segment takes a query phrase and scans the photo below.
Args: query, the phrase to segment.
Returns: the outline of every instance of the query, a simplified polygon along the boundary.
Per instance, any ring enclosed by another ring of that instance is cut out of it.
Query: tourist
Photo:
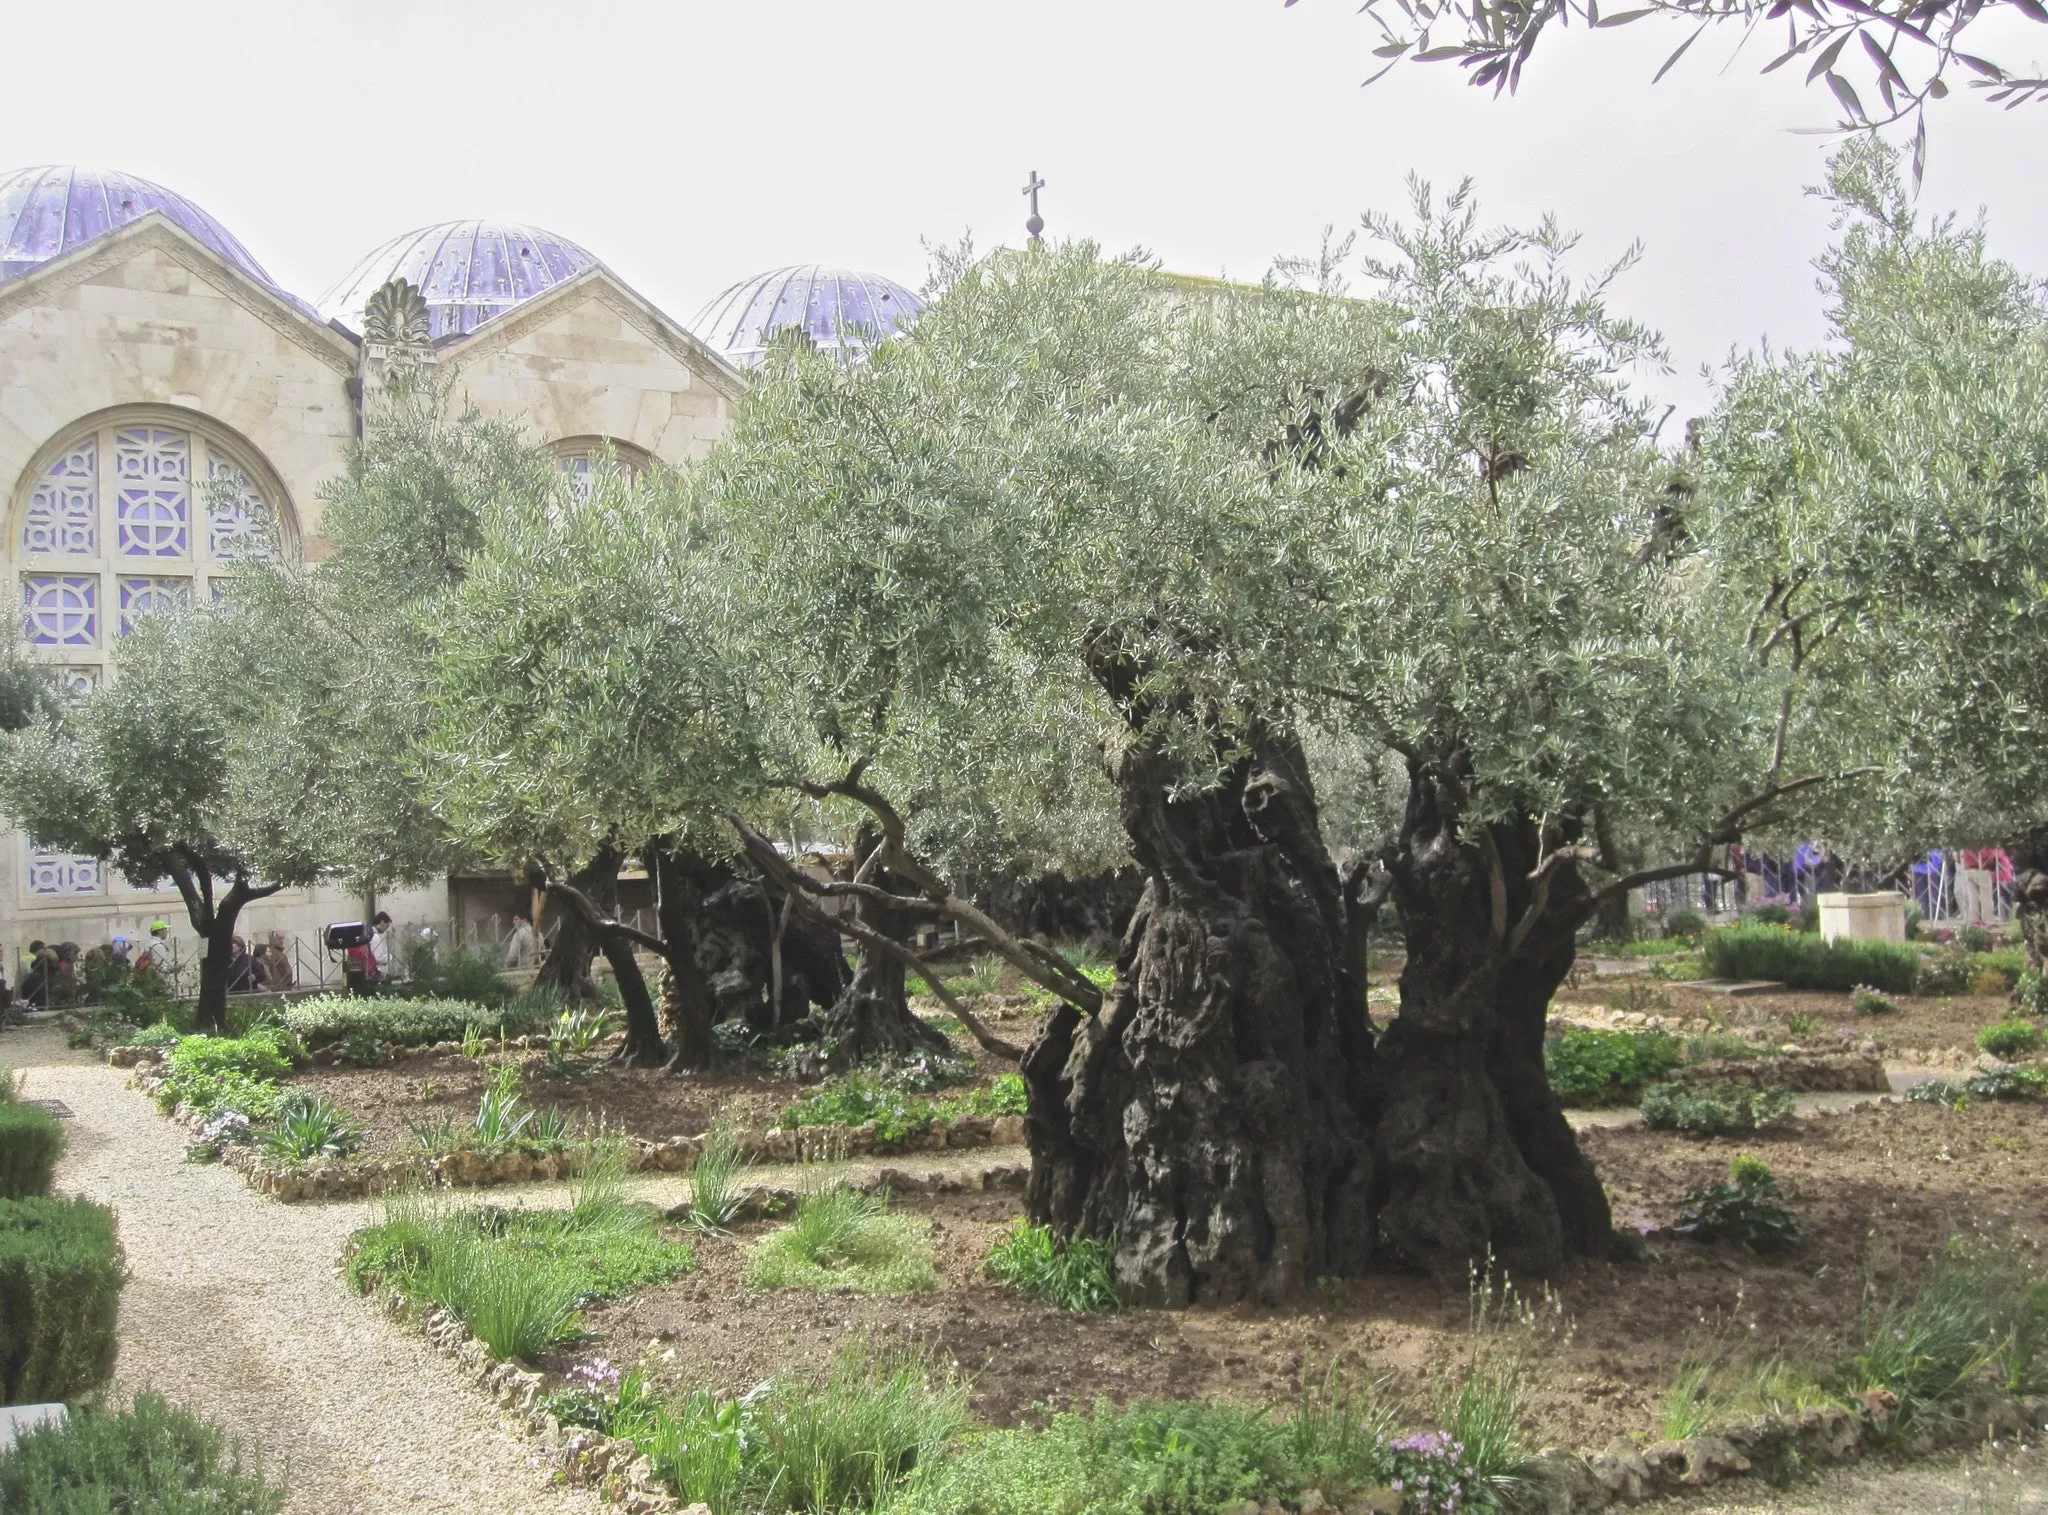
[[[375,977],[386,980],[396,980],[402,976],[402,966],[399,960],[395,930],[390,915],[380,910],[373,918],[373,933],[370,950],[375,969]]]
[[[109,950],[111,960],[124,974],[132,968],[131,956],[132,942],[124,935],[117,935],[112,938]]]
[[[143,951],[137,967],[148,970],[168,988],[172,985],[176,970],[175,957],[169,937],[167,922],[159,918],[149,923],[149,940],[143,944]]]
[[[531,966],[536,956],[537,950],[534,933],[529,918],[522,912],[513,912],[513,929],[506,943],[504,965],[507,970],[520,970]]]
[[[261,986],[256,970],[255,961],[248,953],[244,939],[235,935],[231,939],[229,960],[226,969],[226,994],[237,994],[253,992]]]
[[[43,941],[35,940],[30,943],[28,951],[28,964],[21,976],[19,990],[21,1000],[33,1008],[48,1008],[50,965],[53,959]]]
[[[268,941],[258,947],[256,955],[257,970],[266,989],[273,991],[288,990],[295,986],[296,976],[287,948],[285,932],[273,929],[269,934]]]

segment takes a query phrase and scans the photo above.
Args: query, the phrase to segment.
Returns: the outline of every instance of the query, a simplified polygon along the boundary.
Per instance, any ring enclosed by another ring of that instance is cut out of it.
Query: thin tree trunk
[[[1146,879],[1119,953],[1114,986],[1094,1017],[1067,1004],[1056,1010],[1022,1062],[1031,1104],[1027,1127],[1033,1162],[1026,1203],[1032,1218],[1065,1233],[1115,1240],[1118,1283],[1130,1301],[1152,1306],[1285,1300],[1324,1276],[1358,1275],[1371,1262],[1369,1082],[1373,1053],[1335,868],[1320,839],[1315,799],[1298,745],[1272,741],[1213,791],[1169,799],[1176,773],[1146,748],[1127,750],[1114,766],[1122,820]]]
[[[232,943],[241,910],[250,902],[276,893],[280,885],[252,886],[239,874],[219,901],[212,900],[210,879],[185,890],[190,920],[205,946],[200,963],[199,993],[194,1023],[203,1034],[226,1035],[227,974],[232,955]]]
[[[534,987],[554,989],[568,1005],[594,1003],[597,997],[590,969],[599,945],[596,935],[576,910],[565,908],[560,911],[561,923],[548,954],[535,975]],[[605,845],[581,868],[571,873],[568,882],[603,909],[610,908],[604,902],[616,903],[617,874],[624,861],[624,853]]]
[[[600,932],[601,947],[620,990],[626,1016],[626,1040],[611,1061],[627,1067],[642,1068],[660,1067],[667,1061],[668,1050],[661,1037],[658,1017],[647,983],[638,963],[633,941],[615,931]]]

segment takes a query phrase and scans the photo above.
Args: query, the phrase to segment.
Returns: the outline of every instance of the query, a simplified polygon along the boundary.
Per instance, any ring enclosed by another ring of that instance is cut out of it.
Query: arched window
[[[583,436],[563,439],[550,444],[550,449],[563,473],[569,476],[580,497],[587,497],[595,473],[609,452],[629,482],[636,482],[645,477],[652,465],[651,455],[633,444],[604,436]]]
[[[40,453],[20,485],[13,520],[25,639],[63,669],[67,687],[81,689],[99,681],[110,647],[142,617],[159,609],[208,603],[239,561],[296,551],[295,522],[276,478],[253,452],[222,429],[196,416],[162,407],[135,407],[90,419]]]

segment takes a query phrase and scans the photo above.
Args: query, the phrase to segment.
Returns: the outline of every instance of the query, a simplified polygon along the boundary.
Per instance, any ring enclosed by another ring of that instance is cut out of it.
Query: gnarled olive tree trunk
[[[1116,1239],[1118,1281],[1129,1300],[1150,1305],[1284,1300],[1322,1276],[1359,1274],[1371,1260],[1369,1076],[1373,1053],[1335,868],[1320,838],[1314,793],[1298,745],[1275,740],[1210,792],[1169,799],[1175,773],[1152,752],[1132,749],[1114,764],[1123,820],[1146,883],[1120,949],[1114,987],[1094,1017],[1068,1005],[1055,1012],[1022,1062],[1030,1094],[1030,1215],[1064,1233]]]
[[[695,855],[671,845],[667,838],[654,838],[646,848],[645,860],[656,889],[656,907],[666,969],[663,979],[663,1023],[674,1049],[666,1064],[670,1072],[709,1071],[718,1064],[718,1050],[712,1035],[711,994],[699,961],[698,915],[701,909],[705,883],[712,881],[708,868]]]
[[[1454,1279],[1491,1257],[1512,1274],[1554,1276],[1569,1251],[1599,1252],[1611,1241],[1611,1220],[1604,1196],[1548,1086],[1541,1061],[1550,998],[1572,966],[1576,931],[1596,902],[1569,863],[1551,867],[1543,884],[1534,883],[1539,840],[1534,825],[1459,826],[1462,798],[1456,781],[1415,769],[1400,838],[1386,858],[1407,946],[1399,1012],[1379,1043],[1377,1068],[1376,1197],[1380,1234],[1395,1261]]]
[[[2031,827],[2007,848],[2014,865],[2014,906],[2028,954],[2029,965],[2036,971],[2048,970],[2048,822]]]
[[[829,1065],[840,1069],[874,1057],[895,1061],[928,1054],[951,1055],[951,1044],[944,1034],[915,1015],[908,1006],[905,965],[898,957],[859,941],[852,976],[830,1007],[818,1018],[822,1035],[831,1045]],[[895,940],[905,940],[918,918],[864,895],[853,904],[857,919],[871,930]],[[864,829],[856,843],[857,856],[864,862],[880,840]],[[895,888],[899,882],[886,875],[874,881]]]

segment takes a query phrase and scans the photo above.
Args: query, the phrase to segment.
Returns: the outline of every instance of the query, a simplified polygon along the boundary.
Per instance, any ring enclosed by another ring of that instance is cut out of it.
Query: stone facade
[[[0,478],[9,490],[4,569],[34,647],[77,688],[103,678],[125,624],[152,608],[203,600],[260,541],[318,560],[322,489],[342,471],[362,422],[364,359],[359,336],[238,268],[161,213],[151,213],[0,285]],[[609,447],[631,466],[690,461],[714,444],[745,381],[730,365],[604,269],[596,266],[466,334],[441,341],[436,356],[455,393],[489,416],[515,417],[574,469]],[[139,939],[155,916],[192,945],[176,892],[134,888],[95,861],[39,853],[13,833],[0,835],[0,928],[10,981],[30,938],[96,944],[117,933]],[[248,908],[245,934],[307,930],[361,912],[360,898],[328,888],[288,891]],[[444,922],[450,914],[446,883],[377,900],[400,921]],[[249,533],[256,519],[268,518],[275,533]]]

